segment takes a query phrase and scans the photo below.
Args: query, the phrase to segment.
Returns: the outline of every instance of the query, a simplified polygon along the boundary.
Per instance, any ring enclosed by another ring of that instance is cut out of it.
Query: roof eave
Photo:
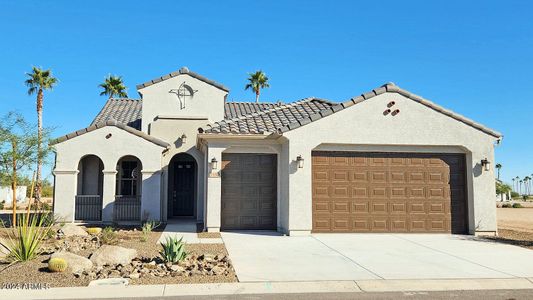
[[[228,93],[229,93],[230,89],[221,84],[207,78],[197,73],[190,71],[187,67],[183,67],[176,71],[173,72],[140,84],[136,85],[136,88],[141,95],[140,89],[141,90],[147,87],[158,83],[171,78],[176,77],[183,74],[187,74],[192,77],[204,82]]]
[[[274,135],[278,135],[277,133],[267,132],[263,132],[265,133],[257,134],[248,134],[226,133],[200,133],[196,136],[200,139],[237,139],[258,140],[262,140],[273,137]]]
[[[113,126],[128,132],[165,149],[170,148],[170,144],[162,140],[158,139],[124,124],[120,123],[115,120],[107,120],[107,121],[92,125],[88,127],[72,132],[68,134],[55,139],[51,141],[49,145],[52,146],[66,141],[90,132],[95,130],[101,128],[108,126]]]

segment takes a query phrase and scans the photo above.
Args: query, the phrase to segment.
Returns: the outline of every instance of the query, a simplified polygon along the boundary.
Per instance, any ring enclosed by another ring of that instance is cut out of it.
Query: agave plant
[[[161,242],[162,250],[160,253],[162,257],[165,262],[175,263],[184,260],[187,255],[185,248],[185,243],[182,241],[183,237],[181,237],[178,241],[177,237],[167,237],[165,242]]]
[[[8,253],[6,259],[12,263],[28,261],[34,259],[40,254],[42,250],[41,248],[43,241],[49,237],[52,230],[53,222],[49,214],[44,213],[42,214],[22,214],[18,215],[17,225],[7,231],[7,238],[0,240],[0,246],[5,248]]]

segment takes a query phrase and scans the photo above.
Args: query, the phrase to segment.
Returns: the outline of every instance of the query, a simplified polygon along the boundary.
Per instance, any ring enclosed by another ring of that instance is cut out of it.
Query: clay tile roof
[[[228,88],[221,84],[207,78],[197,73],[191,71],[186,67],[182,67],[177,71],[161,76],[136,86],[137,90],[139,90],[152,85],[168,79],[177,76],[181,74],[187,74],[192,77],[211,85],[220,89],[224,91],[229,92],[229,88]]]
[[[261,134],[278,132],[279,129],[290,124],[302,121],[312,115],[331,109],[335,104],[326,100],[315,98],[306,98],[298,101],[286,104],[264,104],[227,103],[225,107],[230,107],[230,113],[226,112],[226,116],[234,116],[234,118],[230,118],[211,124],[199,129],[200,133],[225,134]],[[250,109],[250,114],[231,112],[231,110],[236,108],[243,110]],[[265,105],[258,108],[268,108],[263,110],[254,110],[260,105]]]
[[[94,119],[91,124],[92,125],[104,122],[108,120],[114,120],[138,130],[141,130],[142,104],[142,100],[138,99],[117,98],[113,98],[108,100],[102,109]]]
[[[281,103],[265,103],[243,102],[226,102],[225,105],[225,112],[224,119],[232,119],[244,116],[250,114],[255,113],[269,109],[275,108],[277,106],[281,105]]]

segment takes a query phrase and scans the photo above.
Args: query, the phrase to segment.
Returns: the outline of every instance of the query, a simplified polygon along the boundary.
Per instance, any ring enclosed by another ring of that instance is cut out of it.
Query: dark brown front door
[[[276,208],[277,194],[277,160],[276,155],[264,154],[223,154],[222,161],[223,159],[221,172],[222,178],[222,197],[221,226],[223,230],[240,229],[264,229],[275,230],[277,226],[277,212]]]
[[[465,157],[460,154],[371,153],[352,152],[313,152],[312,158],[313,220],[313,232],[418,232],[467,233],[467,203],[465,179]]]
[[[194,216],[194,211],[195,187],[196,169],[195,162],[190,161],[177,161],[173,163],[173,187],[171,191],[173,216]]]

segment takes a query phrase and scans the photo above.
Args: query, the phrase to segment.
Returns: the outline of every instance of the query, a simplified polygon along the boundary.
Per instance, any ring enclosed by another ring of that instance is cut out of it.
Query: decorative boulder
[[[88,236],[88,234],[82,227],[75,224],[69,223],[67,223],[58,230],[66,237],[77,236]]]
[[[98,249],[90,256],[90,260],[97,266],[112,265],[125,265],[130,264],[133,259],[137,256],[137,252],[135,249],[131,249],[118,246],[108,245],[104,245]]]
[[[97,235],[101,233],[102,232],[102,228],[96,227],[91,227],[86,229],[87,233],[91,234],[92,235]]]
[[[81,273],[81,272],[90,270],[93,266],[93,263],[89,259],[69,252],[63,251],[59,252],[57,252],[51,255],[51,258],[60,258],[66,261],[72,272],[73,273]]]

